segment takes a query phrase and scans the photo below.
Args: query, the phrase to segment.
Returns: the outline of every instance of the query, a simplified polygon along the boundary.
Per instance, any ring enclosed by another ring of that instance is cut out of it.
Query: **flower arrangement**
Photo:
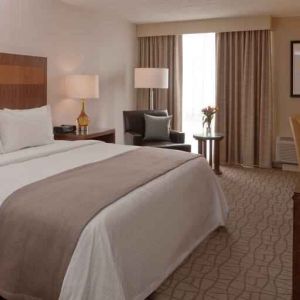
[[[207,124],[207,128],[211,129],[211,123],[213,119],[214,116],[218,110],[218,108],[217,107],[213,107],[209,106],[207,107],[202,109],[203,117],[202,119],[203,123],[203,128],[205,124]]]

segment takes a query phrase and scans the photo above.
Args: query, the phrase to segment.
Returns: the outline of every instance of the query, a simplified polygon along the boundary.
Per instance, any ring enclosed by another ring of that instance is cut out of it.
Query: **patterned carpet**
[[[274,299],[291,299],[292,283],[292,215],[293,203],[291,199],[299,173],[285,172],[277,170],[270,170],[231,168],[221,168],[225,172],[219,179],[224,189],[231,210],[227,226],[219,229],[211,234],[155,293],[147,299],[152,300],[181,299],[179,300],[204,299],[232,300],[237,299],[265,300]]]

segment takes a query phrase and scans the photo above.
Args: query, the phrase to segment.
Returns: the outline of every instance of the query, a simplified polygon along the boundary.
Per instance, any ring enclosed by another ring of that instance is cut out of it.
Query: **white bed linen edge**
[[[54,143],[43,146],[32,147],[26,148],[16,151],[7,153],[3,153],[3,155],[0,155],[0,167],[11,164],[19,163],[33,159],[45,156],[52,155],[56,153],[65,152],[76,148],[83,147],[88,145],[97,143],[98,141],[90,140],[88,141],[78,141],[75,143],[68,141],[55,141]]]
[[[83,232],[74,253],[64,280],[60,300],[102,300],[143,299],[157,287],[178,265],[190,252],[195,246],[217,227],[225,224],[228,208],[219,184],[204,158],[189,162],[127,195],[104,210],[90,222]],[[26,185],[36,181],[85,164],[102,160],[136,148],[120,145],[114,145],[97,142],[62,142],[51,145],[39,147],[32,151],[23,152],[20,156],[16,153],[5,162],[0,165],[0,182],[5,183],[0,191],[0,204],[14,191]]]

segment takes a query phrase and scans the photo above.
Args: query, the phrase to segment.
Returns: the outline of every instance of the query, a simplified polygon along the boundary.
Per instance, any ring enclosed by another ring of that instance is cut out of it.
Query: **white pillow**
[[[53,130],[50,107],[48,106],[38,108],[23,110],[15,110],[5,109],[0,112],[0,136],[4,153],[12,152],[18,150],[29,147],[38,146],[49,144],[54,141]]]

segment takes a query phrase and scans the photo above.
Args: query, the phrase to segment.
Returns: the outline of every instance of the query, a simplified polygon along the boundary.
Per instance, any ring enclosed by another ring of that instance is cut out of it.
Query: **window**
[[[186,134],[186,142],[192,145],[192,151],[197,153],[197,143],[193,138],[193,134],[201,132],[203,130],[202,121],[202,115],[201,110],[207,106],[215,106],[215,52],[215,33],[206,33],[204,34],[191,34],[183,35],[183,109],[182,114],[183,130]],[[214,126],[212,123],[212,130]]]

